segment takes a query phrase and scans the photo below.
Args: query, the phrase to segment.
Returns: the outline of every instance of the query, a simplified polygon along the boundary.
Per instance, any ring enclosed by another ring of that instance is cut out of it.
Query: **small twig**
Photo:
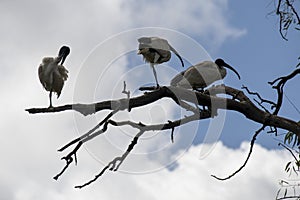
[[[105,174],[104,173],[109,167],[111,163],[110,162],[107,166],[102,169],[100,173],[95,176],[94,179],[92,179],[84,184],[82,185],[75,186],[75,188],[81,189],[82,188],[89,185],[94,182],[101,176],[103,175],[101,174]]]
[[[245,89],[246,90],[248,94],[257,96],[259,98],[260,102],[259,104],[257,100],[256,102],[266,110],[267,110],[266,108],[262,106],[262,103],[267,103],[271,105],[273,106],[271,107],[276,107],[276,103],[275,103],[272,101],[262,98],[260,94],[256,92],[253,92],[248,89],[249,88],[243,85],[242,88],[243,89]]]
[[[175,127],[171,128],[171,142],[174,143],[174,132],[175,128],[173,128]],[[168,120],[168,123],[170,124],[173,122],[170,120]]]
[[[220,178],[214,175],[210,175],[213,177],[217,179],[222,181],[227,180],[231,178],[241,171],[246,165],[247,164],[250,157],[252,153],[254,145],[256,138],[263,129],[264,131],[265,125],[263,125],[260,129],[256,131],[252,138],[250,145],[250,148],[246,159],[239,169],[235,171],[235,172],[228,176],[224,178]]]
[[[115,110],[111,112],[103,119],[103,120],[90,130],[86,133],[79,137],[73,140],[64,146],[57,150],[60,152],[64,151],[65,149],[74,144],[78,142],[83,140],[84,138],[88,137],[102,125],[107,121],[115,114],[119,111]]]
[[[82,143],[83,142],[78,142],[77,146],[66,156],[61,158],[61,159],[66,161],[66,165],[64,167],[61,171],[61,172],[57,174],[57,175],[53,177],[53,179],[58,180],[58,179],[65,171],[73,161],[73,160],[72,156],[74,155],[75,160],[75,164],[77,164],[77,158],[76,154],[80,147],[81,147]]]
[[[278,131],[276,127],[273,127],[269,126],[270,130],[266,132],[269,133],[273,133],[276,135],[274,136],[278,136]]]
[[[255,99],[253,99],[265,112],[270,113],[268,109],[264,106],[263,107],[262,103]]]
[[[300,69],[297,69],[293,71],[293,72],[286,76],[280,77],[276,79],[273,81],[268,82],[269,84],[273,86],[273,88],[277,90],[277,96],[278,94],[277,101],[275,111],[271,114],[276,115],[277,115],[282,105],[283,99],[283,89],[286,82],[294,77],[298,74],[300,73]],[[277,85],[273,85],[277,82],[278,82]]]
[[[80,189],[84,187],[89,185],[94,182],[100,177],[104,174],[104,172],[108,169],[112,171],[117,171],[125,159],[133,149],[134,147],[137,143],[139,138],[145,131],[140,130],[133,139],[132,141],[129,145],[126,151],[121,157],[117,157],[115,158],[104,167],[99,174],[96,175],[95,178],[87,182],[82,185],[75,186],[75,188],[79,188]]]
[[[126,91],[126,83],[124,80],[123,85],[123,89],[122,93],[127,95],[128,100],[130,97],[130,90]]]
[[[126,91],[126,83],[124,80],[123,84],[124,84],[122,93],[126,94],[127,95],[128,103],[130,99],[130,90]],[[130,105],[129,107],[129,102],[128,104],[128,108],[127,109],[129,113],[131,110]]]
[[[77,143],[76,147],[66,156],[65,156],[61,159],[66,161],[66,164],[60,173],[59,173],[53,178],[56,180],[61,176],[70,165],[73,161],[72,155],[73,156],[74,156],[76,166],[77,164],[77,155],[76,157],[77,152],[84,143],[103,133],[107,130],[107,125],[109,118],[111,118],[117,111],[118,110],[114,110],[105,117],[102,121],[89,131],[85,134],[75,139],[64,146],[57,151],[63,151],[70,146],[76,143]],[[97,131],[96,130],[103,124],[104,124],[103,128],[101,130]]]
[[[74,155],[75,159],[75,163],[77,163],[77,161],[76,154],[79,149],[81,146],[81,145],[97,136],[103,133],[107,130],[108,122],[105,122],[103,129],[102,129],[86,137],[80,141],[78,143],[74,149],[74,150],[70,152],[67,156],[63,157],[62,159],[66,160],[66,164],[62,171],[53,178],[56,180],[65,172],[65,171],[73,161],[72,155]]]

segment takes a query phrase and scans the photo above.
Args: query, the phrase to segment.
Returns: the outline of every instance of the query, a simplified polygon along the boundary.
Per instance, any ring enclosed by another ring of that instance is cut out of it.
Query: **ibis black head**
[[[66,46],[62,46],[59,51],[58,56],[60,59],[61,57],[61,64],[62,66],[66,58],[69,54],[70,52],[70,48]]]
[[[215,62],[215,64],[219,66],[221,69],[221,67],[225,67],[233,71],[238,77],[240,80],[240,76],[236,70],[228,64],[222,59],[218,58]]]

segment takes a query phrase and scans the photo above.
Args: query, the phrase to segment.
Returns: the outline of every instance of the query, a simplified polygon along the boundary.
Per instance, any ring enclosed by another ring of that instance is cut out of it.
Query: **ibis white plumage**
[[[170,84],[173,86],[181,87],[183,88],[202,89],[208,86],[214,82],[223,79],[226,75],[227,73],[225,67],[233,71],[238,77],[240,80],[240,76],[236,70],[228,64],[224,62],[225,61],[221,59],[217,59],[215,62],[209,61],[205,61],[190,67],[184,71],[178,74],[172,79]]]
[[[141,54],[146,62],[149,62],[151,67],[153,70],[154,75],[157,86],[158,87],[159,87],[156,70],[155,71],[154,65],[161,64],[161,63],[169,61],[171,57],[171,50],[180,60],[183,67],[184,65],[183,61],[182,59],[178,52],[169,44],[167,40],[157,37],[142,37],[138,39],[139,45],[138,49],[138,54]]]
[[[45,90],[50,92],[49,94],[50,104],[49,108],[53,107],[52,106],[52,92],[55,92],[57,95],[57,99],[60,95],[65,81],[67,80],[68,76],[68,71],[63,65],[64,62],[66,58],[70,52],[70,48],[66,46],[64,46],[60,48],[60,49],[57,57],[46,57],[42,59],[42,63],[39,66],[38,71],[38,75],[41,83],[45,89]]]

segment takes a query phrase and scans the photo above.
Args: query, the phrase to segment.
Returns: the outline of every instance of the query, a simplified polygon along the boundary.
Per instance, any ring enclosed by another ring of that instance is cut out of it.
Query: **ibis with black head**
[[[239,73],[222,59],[218,58],[215,62],[211,61],[204,61],[195,65],[191,66],[187,69],[186,70],[181,72],[174,77],[171,81],[170,85],[189,89],[191,88],[197,90],[199,89],[202,90],[214,82],[218,80],[222,80],[226,76],[227,72],[225,68],[227,68],[233,71],[238,77],[240,80],[240,76]]]
[[[68,71],[63,65],[66,58],[69,54],[70,52],[70,48],[66,46],[62,46],[60,49],[57,57],[45,57],[42,59],[42,63],[39,65],[38,72],[39,79],[42,85],[46,91],[49,91],[49,96],[50,104],[49,108],[52,108],[52,92],[55,92],[57,95],[57,99],[60,95],[65,81],[67,80],[68,76]]]

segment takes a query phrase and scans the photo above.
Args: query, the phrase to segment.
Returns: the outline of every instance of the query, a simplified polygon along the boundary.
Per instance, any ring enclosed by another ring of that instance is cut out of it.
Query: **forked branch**
[[[128,146],[127,150],[120,156],[115,158],[110,162],[101,170],[99,174],[95,175],[95,177],[87,182],[81,185],[75,186],[75,188],[82,188],[94,182],[105,173],[108,169],[112,171],[117,171],[122,163],[133,149],[136,144],[137,144],[138,140],[142,135],[144,133],[147,131],[167,130],[169,129],[173,131],[174,129],[175,128],[181,125],[197,120],[204,118],[208,118],[211,116],[210,115],[209,111],[203,111],[202,114],[194,114],[190,116],[182,118],[182,119],[174,121],[168,121],[170,122],[164,124],[148,125],[142,124],[141,122],[137,123],[130,121],[126,121],[118,122],[111,120],[107,121],[106,125],[107,124],[109,124],[113,126],[124,126],[128,125],[139,130],[138,132],[131,142]],[[107,130],[106,128],[105,131]]]
[[[198,92],[176,87],[168,86],[161,87],[136,97],[129,97],[122,99],[104,101],[92,104],[72,104],[51,108],[33,108],[25,110],[32,114],[39,113],[60,112],[66,110],[72,110],[77,111],[84,115],[95,113],[104,110],[112,110],[102,121],[89,131],[65,145],[58,151],[63,151],[72,146],[75,145],[74,149],[61,159],[66,160],[66,165],[59,174],[53,178],[58,179],[74,160],[77,164],[77,153],[81,146],[92,139],[106,132],[111,126],[123,126],[128,125],[139,130],[136,135],[128,146],[127,150],[120,156],[115,158],[104,167],[94,178],[82,185],[75,186],[81,188],[86,186],[97,180],[101,176],[108,170],[116,171],[137,143],[140,136],[146,131],[163,130],[171,130],[171,139],[173,142],[173,133],[175,128],[182,125],[190,122],[214,117],[219,109],[225,109],[235,111],[243,114],[249,119],[263,125],[255,134],[252,139],[249,153],[245,162],[238,170],[228,177],[220,180],[225,180],[233,176],[244,168],[250,157],[256,137],[266,126],[287,130],[292,132],[300,137],[300,127],[299,123],[289,119],[272,114],[259,108],[240,90],[230,87],[222,85],[214,86],[203,92]],[[151,124],[147,125],[140,122],[138,123],[131,121],[114,121],[112,118],[118,111],[135,109],[160,100],[163,98],[168,98],[172,100],[180,107],[192,113],[190,116],[186,116],[174,121],[169,120],[165,123],[161,124]],[[290,75],[277,79],[273,82],[280,81],[276,87],[280,89],[278,93],[281,94],[284,83],[300,72],[296,71]],[[200,109],[198,106],[208,107],[210,109]]]

